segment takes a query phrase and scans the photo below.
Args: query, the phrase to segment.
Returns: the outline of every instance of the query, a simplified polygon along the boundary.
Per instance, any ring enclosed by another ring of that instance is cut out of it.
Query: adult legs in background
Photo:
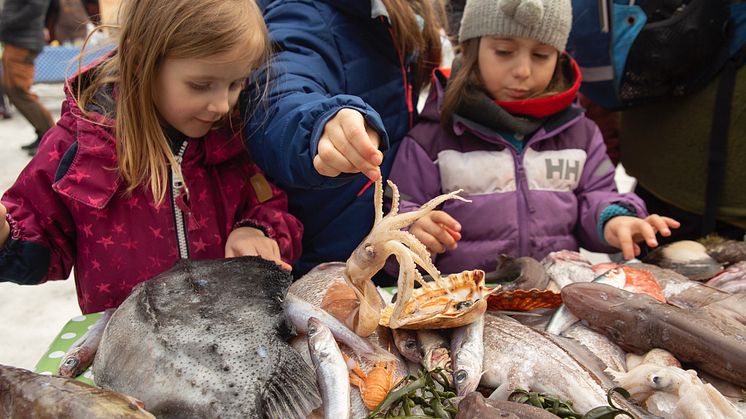
[[[38,54],[24,49],[5,44],[2,58],[3,70],[3,83],[6,89],[6,93],[10,101],[16,108],[33,126],[37,135],[35,141],[22,147],[32,155],[36,152],[40,139],[54,124],[53,116],[40,102],[38,96],[31,92],[34,76],[34,60]]]

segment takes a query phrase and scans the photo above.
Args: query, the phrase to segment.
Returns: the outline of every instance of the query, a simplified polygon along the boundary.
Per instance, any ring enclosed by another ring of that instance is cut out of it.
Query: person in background
[[[301,275],[320,263],[346,260],[371,229],[374,218],[373,188],[367,188],[370,179],[387,178],[401,139],[417,120],[416,102],[420,91],[428,82],[432,69],[439,65],[441,56],[439,14],[431,0],[354,0],[344,1],[277,0],[261,2],[271,39],[277,50],[267,71],[258,76],[260,81],[270,74],[272,82],[267,86],[268,103],[250,116],[246,129],[249,149],[257,164],[288,193],[291,213],[299,217],[305,227],[301,260],[295,266],[294,275]],[[265,88],[251,88],[243,96],[250,98],[262,94]]]
[[[50,32],[50,42],[56,41],[61,44],[71,44],[82,43],[85,39],[87,35],[87,24],[90,22],[88,13],[81,0],[52,0],[53,3],[57,3],[56,8],[52,9],[47,15],[46,25]]]
[[[34,61],[46,43],[44,35],[44,21],[51,0],[5,0],[3,9],[0,13],[0,40],[4,45],[2,60],[3,70],[3,84],[10,101],[15,107],[31,124],[35,128],[36,139],[32,142],[21,147],[31,155],[34,155],[43,136],[54,124],[52,116],[39,100],[38,96],[31,92],[31,88],[34,78]]]
[[[643,203],[635,194],[618,194],[614,181],[614,167],[609,160],[599,129],[573,104],[581,80],[578,66],[564,51],[572,20],[570,0],[468,0],[459,32],[460,51],[450,72],[436,71],[430,95],[423,111],[421,121],[403,140],[390,177],[399,187],[402,197],[400,211],[411,211],[437,195],[463,189],[462,196],[472,202],[451,201],[416,222],[408,231],[426,245],[435,258],[436,266],[444,273],[460,272],[465,269],[495,270],[497,255],[530,256],[540,260],[550,252],[563,249],[576,250],[581,246],[592,251],[608,252],[621,248],[627,260],[640,253],[639,240],[656,247],[656,233],[666,236],[679,225],[674,219],[648,214]]]
[[[746,164],[746,74],[746,0],[732,0],[730,7],[732,37],[729,51],[735,67],[734,85],[729,89],[732,93],[723,153],[713,157],[721,159],[719,163],[709,167],[711,131],[718,128],[714,113],[723,114],[720,110],[716,111],[718,90],[725,70],[721,70],[704,88],[689,94],[627,109],[621,112],[620,135],[620,157],[626,171],[637,180],[636,192],[651,210],[670,214],[682,222],[682,227],[662,242],[700,239],[704,234],[715,233],[726,238],[746,240]],[[719,191],[708,198],[708,182],[712,182]],[[714,180],[712,171],[722,170],[722,175]],[[667,155],[676,157],[660,158]]]
[[[129,0],[124,3],[118,49],[67,81],[60,122],[41,141],[39,152],[24,169],[15,184],[4,194],[0,208],[0,280],[29,285],[67,278],[74,265],[79,304],[84,314],[119,306],[134,286],[164,271],[182,258],[209,259],[255,254],[287,268],[300,254],[301,223],[287,212],[287,195],[267,181],[260,170],[250,162],[235,105],[249,74],[264,63],[269,55],[268,35],[256,3],[242,0]]]

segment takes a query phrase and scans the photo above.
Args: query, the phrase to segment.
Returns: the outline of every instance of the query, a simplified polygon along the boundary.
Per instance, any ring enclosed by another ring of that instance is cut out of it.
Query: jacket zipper
[[[180,259],[188,259],[189,255],[183,211],[177,206],[177,199],[182,192],[183,185],[183,181],[174,167],[171,168],[172,188],[172,206],[174,211],[175,225]],[[183,160],[183,156],[189,142],[184,141],[181,146],[176,156],[174,156],[176,161],[180,168]]]

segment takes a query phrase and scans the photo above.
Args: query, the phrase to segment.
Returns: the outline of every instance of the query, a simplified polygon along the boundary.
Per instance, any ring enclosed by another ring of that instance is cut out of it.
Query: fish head
[[[70,355],[65,357],[65,358],[59,367],[58,375],[65,377],[73,377],[78,375],[76,370],[80,364],[80,360],[78,356]]]
[[[453,383],[456,388],[458,396],[464,396],[476,390],[481,378],[480,368],[476,370],[466,367],[453,372]]]
[[[307,337],[312,338],[320,333],[321,333],[321,321],[318,319],[314,317],[309,317],[308,321],[307,330]]]
[[[635,295],[622,289],[601,283],[575,283],[564,287],[561,291],[562,300],[566,307],[577,317],[588,322],[593,328],[604,332],[617,343],[625,336],[631,328],[636,328],[636,320],[625,321],[627,316],[622,316],[618,313],[624,309]]]

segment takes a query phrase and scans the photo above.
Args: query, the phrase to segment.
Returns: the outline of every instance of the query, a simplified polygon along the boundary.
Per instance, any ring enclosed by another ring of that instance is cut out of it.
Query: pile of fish
[[[454,193],[436,198],[417,211],[399,214],[396,185],[390,213],[382,212],[382,184],[376,183],[376,216],[373,229],[347,261],[323,264],[296,281],[271,262],[251,257],[199,262],[182,261],[169,271],[138,286],[107,322],[106,315],[65,359],[60,373],[74,376],[92,360],[91,348],[98,347],[94,363],[95,383],[110,392],[103,399],[91,389],[82,390],[86,397],[94,397],[91,415],[111,397],[135,414],[141,414],[141,400],[147,410],[158,417],[367,418],[371,413],[382,418],[392,406],[406,406],[407,415],[452,418],[452,406],[458,406],[458,417],[557,417],[544,410],[514,401],[544,399],[591,417],[616,417],[653,418],[744,418],[743,390],[746,386],[746,285],[746,247],[743,242],[716,240],[672,244],[652,253],[645,263],[593,265],[577,252],[557,251],[541,261],[499,255],[496,272],[471,271],[441,277],[423,245],[403,229],[448,199],[461,199]],[[23,388],[17,371],[0,366],[3,407],[40,390]],[[374,286],[372,279],[392,255],[400,264],[395,298]],[[424,375],[439,384],[429,405],[414,403],[425,399],[425,390],[412,390],[411,377]],[[43,387],[43,379],[68,380],[63,378],[34,376],[31,381]],[[619,386],[627,390],[629,399],[614,390]],[[58,399],[67,397],[52,389]]]

